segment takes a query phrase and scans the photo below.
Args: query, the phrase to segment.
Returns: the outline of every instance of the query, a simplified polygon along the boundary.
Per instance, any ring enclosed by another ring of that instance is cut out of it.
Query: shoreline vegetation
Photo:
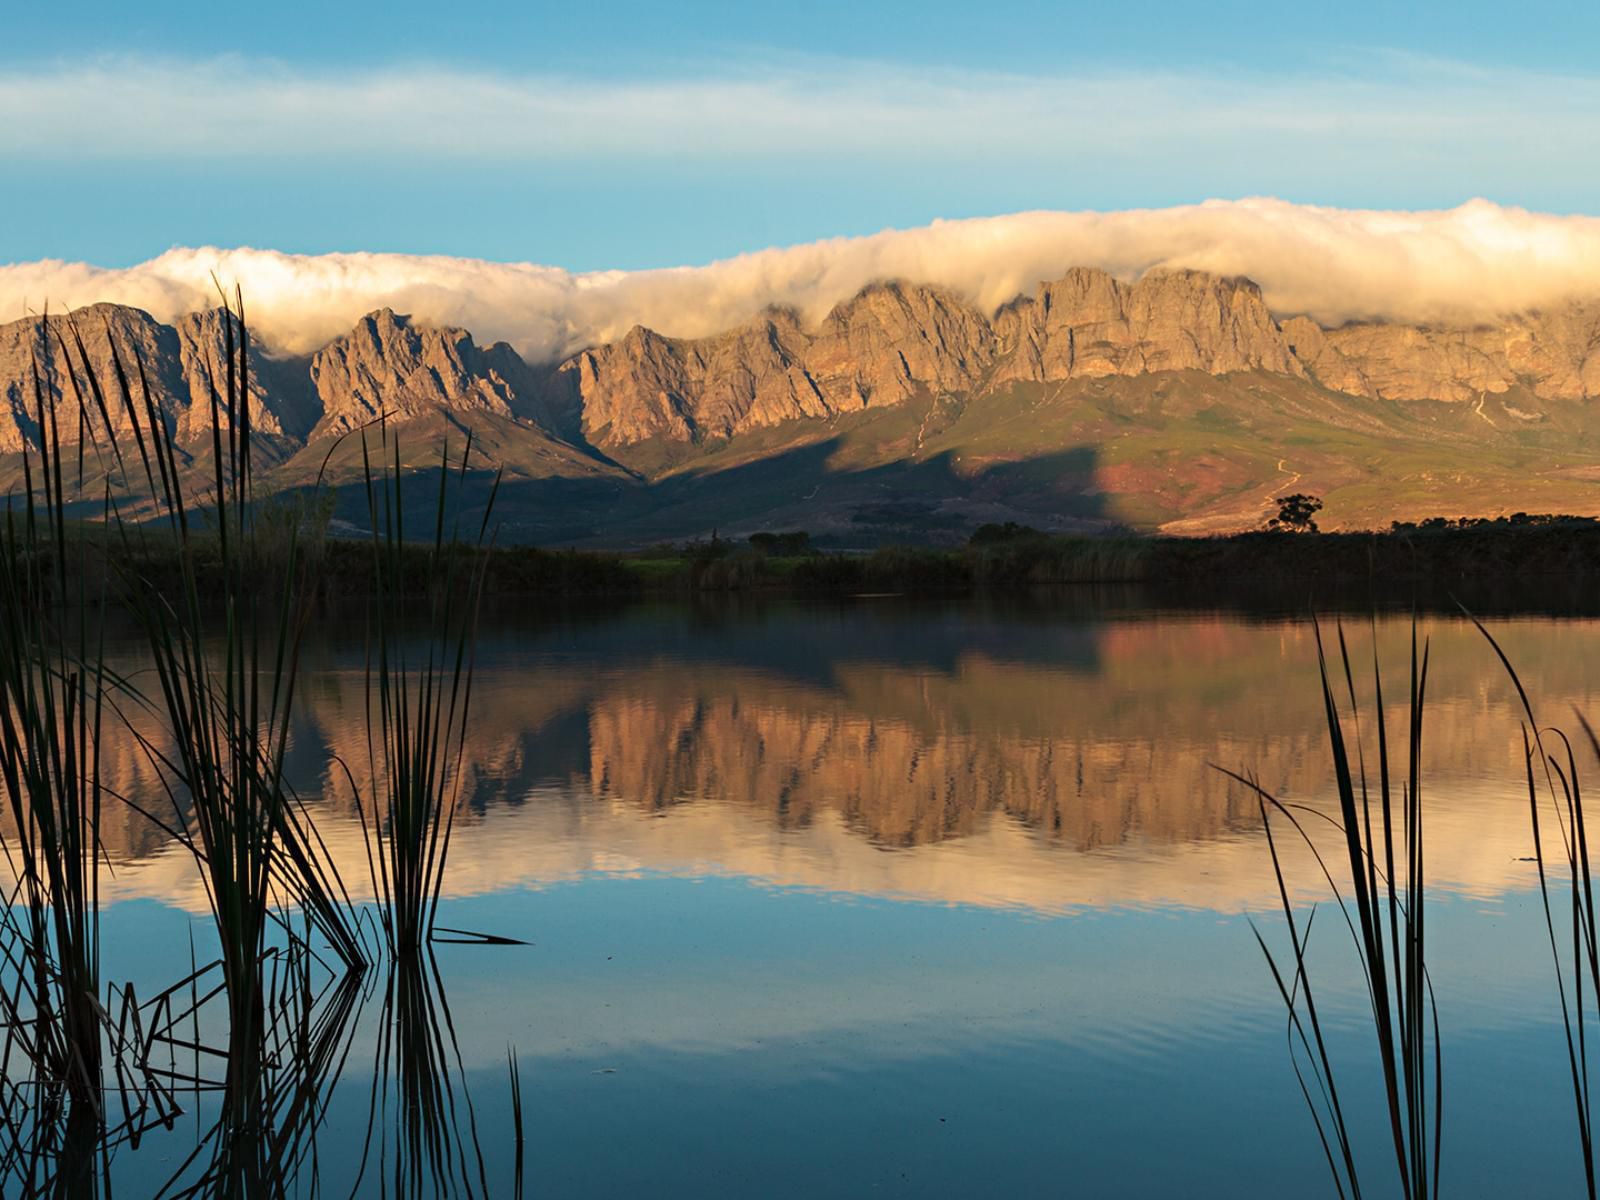
[[[1290,532],[1270,529],[1204,537],[1145,535],[1051,535],[1016,526],[982,526],[963,547],[889,546],[867,551],[816,549],[804,531],[668,543],[640,550],[578,550],[499,545],[481,548],[485,597],[652,597],[715,592],[760,592],[776,594],[944,593],[1094,584],[1199,591],[1341,589],[1352,593],[1548,584],[1600,576],[1600,518],[1520,513],[1510,517],[1429,521],[1364,532]],[[255,568],[269,584],[281,567],[271,545],[296,545],[299,564],[322,601],[372,598],[374,586],[369,536],[330,536],[321,520],[284,509],[290,514],[282,538],[267,538]],[[71,526],[67,564],[91,560],[108,573],[130,568],[158,585],[178,581],[180,556],[176,540],[148,525],[138,537],[112,536],[96,523]],[[402,594],[429,591],[434,548],[425,542],[392,546],[395,574],[387,586]],[[220,543],[210,533],[199,533],[189,547],[203,591],[223,578]]]

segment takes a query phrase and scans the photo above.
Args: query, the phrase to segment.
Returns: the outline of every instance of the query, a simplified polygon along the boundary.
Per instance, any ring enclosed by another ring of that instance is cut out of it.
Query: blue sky
[[[1600,76],[1587,60],[1600,40],[1600,6],[1563,3],[1419,5],[1105,4],[795,3],[383,4],[278,3],[250,8],[156,2],[23,7],[7,15],[0,57],[1,262],[53,257],[125,266],[177,245],[249,245],[290,251],[379,250],[533,261],[582,270],[697,263],[762,247],[1017,210],[1149,207],[1255,194],[1350,208],[1451,207],[1473,196],[1550,212],[1600,212]]]

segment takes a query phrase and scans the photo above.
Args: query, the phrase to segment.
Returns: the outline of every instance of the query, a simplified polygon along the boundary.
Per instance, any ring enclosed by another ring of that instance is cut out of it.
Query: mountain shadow
[[[806,529],[820,546],[865,547],[896,543],[953,543],[963,541],[978,524],[1011,520],[1049,530],[1092,532],[1122,527],[1098,484],[1099,455],[1094,447],[1081,446],[969,470],[951,451],[924,459],[860,466],[840,462],[846,443],[834,437],[720,470],[675,474],[653,483],[640,483],[585,495],[550,480],[518,480],[503,484],[495,512],[509,531],[550,525],[550,506],[565,503],[569,528],[588,532],[571,538],[572,544],[637,545],[675,539],[737,536],[761,529]]]

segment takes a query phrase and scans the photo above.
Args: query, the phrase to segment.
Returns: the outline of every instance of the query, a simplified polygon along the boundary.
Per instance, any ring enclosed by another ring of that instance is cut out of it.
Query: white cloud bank
[[[811,322],[874,280],[897,279],[940,285],[989,310],[1074,266],[1095,266],[1128,279],[1158,265],[1246,275],[1258,282],[1276,314],[1308,313],[1325,324],[1377,318],[1424,322],[1488,319],[1581,296],[1600,297],[1600,218],[1541,214],[1476,200],[1447,211],[1366,211],[1297,205],[1274,199],[1244,199],[1162,209],[1103,212],[1036,212],[958,221],[756,252],[698,267],[579,274],[543,265],[366,252],[305,256],[251,249],[175,249],[147,262],[119,270],[51,260],[0,266],[0,319],[105,300],[136,305],[165,320],[216,302],[212,276],[243,288],[252,324],[266,341],[287,351],[307,352],[346,331],[360,315],[385,305],[435,323],[462,325],[484,342],[506,339],[532,360],[549,360],[619,336],[638,323],[673,336],[701,336],[727,329],[772,304],[794,306]]]

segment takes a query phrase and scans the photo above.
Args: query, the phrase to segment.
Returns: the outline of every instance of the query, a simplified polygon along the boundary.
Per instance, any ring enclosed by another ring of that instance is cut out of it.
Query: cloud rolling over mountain
[[[135,305],[166,321],[216,302],[214,279],[241,286],[258,334],[284,351],[308,352],[346,331],[359,315],[386,305],[432,322],[469,327],[484,341],[507,340],[531,360],[550,361],[644,325],[670,336],[701,337],[726,329],[771,305],[791,307],[810,323],[870,282],[891,278],[938,285],[989,311],[1071,266],[1094,266],[1130,279],[1153,267],[1186,267],[1256,279],[1275,315],[1308,314],[1326,326],[1362,319],[1471,322],[1600,293],[1600,218],[1541,214],[1476,200],[1450,210],[1413,212],[1336,209],[1258,198],[1169,208],[1102,212],[1030,212],[998,217],[937,222],[929,226],[757,251],[698,267],[580,273],[535,264],[385,253],[294,255],[255,249],[178,248],[129,268],[107,268],[49,259],[0,267],[0,319],[106,300]]]

